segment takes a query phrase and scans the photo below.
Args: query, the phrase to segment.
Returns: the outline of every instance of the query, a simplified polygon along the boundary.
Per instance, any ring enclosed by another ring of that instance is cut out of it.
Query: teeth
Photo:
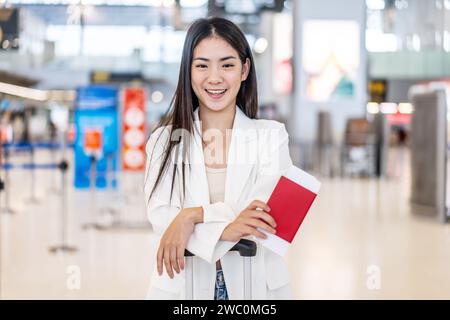
[[[213,94],[221,94],[225,92],[226,90],[227,89],[221,90],[210,90],[206,89],[207,92]]]

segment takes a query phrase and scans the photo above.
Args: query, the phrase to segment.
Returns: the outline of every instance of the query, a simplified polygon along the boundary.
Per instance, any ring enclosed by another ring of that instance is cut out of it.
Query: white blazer
[[[158,242],[168,226],[182,208],[203,206],[204,212],[204,222],[196,225],[186,248],[196,255],[194,262],[194,299],[214,299],[216,268],[215,262],[220,259],[230,300],[243,299],[243,274],[242,259],[237,252],[227,252],[234,246],[234,242],[218,240],[224,229],[231,222],[256,198],[266,203],[280,176],[288,170],[292,165],[288,147],[288,135],[283,124],[276,121],[249,119],[237,105],[228,155],[224,202],[210,203],[208,186],[200,134],[201,126],[197,108],[194,114],[195,128],[193,136],[189,142],[191,171],[186,173],[186,195],[183,203],[180,180],[182,170],[179,166],[171,201],[169,200],[173,166],[169,169],[147,205],[147,214],[154,231],[158,236]],[[252,260],[252,283],[253,299],[286,299],[293,298],[289,290],[277,290],[288,285],[290,281],[287,267],[281,257],[259,245],[256,238],[252,237],[257,243],[257,254]],[[145,192],[147,200],[158,175],[164,145],[169,137],[169,127],[161,127],[151,135],[146,147],[147,157]],[[147,299],[185,299],[185,287],[184,270],[171,280],[164,269],[163,276],[158,275],[155,266]],[[156,140],[162,132],[161,137],[156,145]]]

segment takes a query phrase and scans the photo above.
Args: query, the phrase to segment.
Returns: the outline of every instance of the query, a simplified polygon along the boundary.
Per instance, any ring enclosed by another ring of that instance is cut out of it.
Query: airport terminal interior
[[[144,191],[145,143],[169,108],[177,85],[182,51],[187,28],[195,19],[216,16],[227,18],[241,27],[252,49],[258,81],[258,118],[275,120],[285,124],[289,137],[289,150],[293,163],[321,181],[321,189],[284,257],[290,273],[295,299],[450,299],[450,184],[449,165],[450,0],[21,0],[0,0],[0,299],[145,299],[150,285],[159,241],[148,219]]]

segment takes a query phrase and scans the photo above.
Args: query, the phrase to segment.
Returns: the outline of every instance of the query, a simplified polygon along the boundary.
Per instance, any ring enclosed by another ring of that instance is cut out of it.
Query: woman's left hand
[[[184,268],[184,252],[191,234],[193,233],[196,221],[196,217],[199,213],[199,208],[186,208],[181,210],[166,230],[161,239],[157,255],[157,266],[158,274],[162,276],[163,270],[163,262],[170,279],[174,277],[173,269],[179,274]]]

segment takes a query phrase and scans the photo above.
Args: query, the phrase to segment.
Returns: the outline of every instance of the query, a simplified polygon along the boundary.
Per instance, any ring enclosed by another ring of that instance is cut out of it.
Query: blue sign
[[[118,126],[118,91],[116,87],[102,86],[90,86],[77,89],[77,94],[75,116],[75,127],[76,137],[74,146],[75,156],[74,184],[75,188],[87,188],[91,187],[91,183],[95,180],[95,186],[100,189],[110,187],[116,188],[117,184],[115,177],[115,173],[117,169],[119,147],[118,143],[119,139]],[[95,131],[94,137],[100,136],[100,144],[92,150],[92,146],[86,143],[90,138],[86,135],[91,135]]]

